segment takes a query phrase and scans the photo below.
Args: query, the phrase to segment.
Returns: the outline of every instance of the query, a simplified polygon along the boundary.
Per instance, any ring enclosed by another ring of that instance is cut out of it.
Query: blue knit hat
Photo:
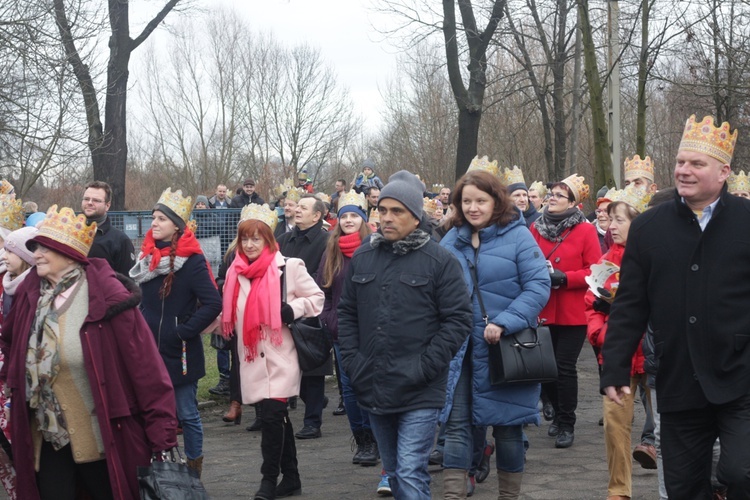
[[[382,188],[379,198],[379,204],[383,199],[390,198],[402,203],[419,221],[422,217],[423,205],[423,194],[425,190],[425,185],[413,174],[405,170],[401,170],[390,176],[388,183]]]

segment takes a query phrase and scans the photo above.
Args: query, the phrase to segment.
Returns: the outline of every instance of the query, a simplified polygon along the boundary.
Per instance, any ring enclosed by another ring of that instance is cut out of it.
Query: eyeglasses
[[[605,209],[596,209],[595,212],[597,215],[606,214],[607,212],[607,210]]]
[[[100,199],[94,198],[84,197],[82,201],[85,203],[101,204],[105,203],[105,201]]]
[[[570,198],[566,195],[562,193],[551,193],[550,196],[558,200],[564,200],[562,199],[569,200],[570,202]]]

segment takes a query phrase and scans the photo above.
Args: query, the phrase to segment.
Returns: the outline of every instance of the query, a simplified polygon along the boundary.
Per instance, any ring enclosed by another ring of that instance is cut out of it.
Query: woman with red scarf
[[[301,374],[294,343],[288,325],[300,317],[313,317],[321,313],[324,295],[306,269],[303,261],[295,258],[285,259],[279,251],[273,232],[278,219],[275,213],[266,206],[251,204],[243,209],[238,227],[238,250],[228,270],[224,287],[222,317],[222,331],[227,338],[236,333],[242,399],[244,404],[260,403],[262,416],[261,441],[262,464],[261,471],[263,478],[254,499],[267,500],[299,494],[301,490],[293,428],[288,416],[287,399],[299,394]],[[285,280],[286,294],[282,301],[282,280]],[[279,473],[284,476],[277,485]]]
[[[179,190],[173,193],[168,187],[154,207],[152,224],[144,239],[138,259],[129,274],[142,290],[141,310],[153,334],[174,388],[177,416],[183,429],[184,447],[188,465],[200,475],[203,461],[203,430],[196,397],[198,380],[205,375],[205,363],[201,333],[205,331],[221,311],[221,299],[194,233],[186,226],[192,209],[191,197],[184,198]]]

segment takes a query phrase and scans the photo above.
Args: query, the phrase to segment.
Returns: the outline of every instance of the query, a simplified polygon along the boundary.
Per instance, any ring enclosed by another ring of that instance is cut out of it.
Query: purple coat
[[[136,466],[149,464],[151,453],[173,447],[177,444],[174,391],[149,327],[136,307],[140,300],[139,288],[125,279],[120,281],[105,260],[94,258],[85,269],[89,290],[89,311],[80,332],[84,359],[103,441],[113,494],[115,499],[138,499],[139,495],[136,473]],[[11,418],[11,435],[19,498],[34,500],[39,498],[34,467],[34,455],[25,390],[25,362],[28,338],[40,293],[40,279],[34,268],[16,292],[13,308],[3,321],[0,348],[6,355],[6,362],[0,371],[0,377],[12,391]]]
[[[322,313],[320,315],[320,320],[331,333],[334,341],[338,343],[338,319],[337,308],[343,292],[344,284],[344,280],[350,264],[351,258],[344,256],[341,271],[335,276],[330,288],[323,287],[323,272],[327,259],[327,253],[325,253],[321,259],[317,274],[316,280],[319,286],[325,295],[325,300]]]

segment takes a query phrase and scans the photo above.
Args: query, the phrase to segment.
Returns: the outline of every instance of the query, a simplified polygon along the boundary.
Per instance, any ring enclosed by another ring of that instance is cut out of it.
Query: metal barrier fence
[[[215,275],[218,274],[219,266],[224,255],[231,241],[235,238],[241,211],[240,209],[204,209],[206,210],[193,210],[192,217],[197,223],[196,235],[205,256]],[[152,217],[152,211],[140,211],[116,212],[110,211],[108,213],[112,226],[121,230],[132,240],[137,254],[144,238],[151,225]]]

